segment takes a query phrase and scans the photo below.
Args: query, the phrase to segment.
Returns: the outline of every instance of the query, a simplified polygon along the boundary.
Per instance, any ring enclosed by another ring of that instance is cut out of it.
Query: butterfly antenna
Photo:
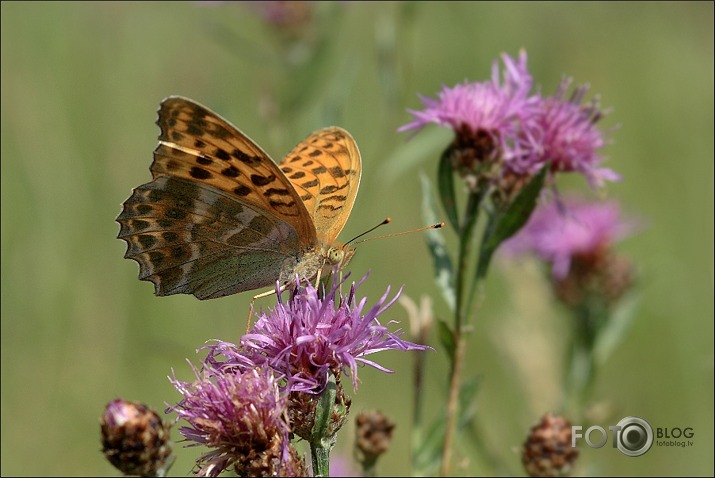
[[[438,229],[444,226],[445,224],[444,222],[440,222],[440,223],[411,230],[374,237],[355,242],[355,244],[361,243],[378,239],[382,239],[392,237],[408,234],[419,232],[426,230],[433,229]],[[366,231],[366,233],[374,230],[377,226],[369,231]],[[364,233],[357,237],[359,237],[365,234]]]
[[[391,222],[391,218],[387,217],[382,222],[371,228],[361,233],[345,243],[345,244],[349,244],[359,238],[373,231],[378,228]],[[362,242],[364,241],[359,241]]]

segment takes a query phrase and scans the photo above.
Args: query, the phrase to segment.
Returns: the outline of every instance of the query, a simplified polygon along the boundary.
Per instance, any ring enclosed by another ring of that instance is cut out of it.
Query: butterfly
[[[125,257],[136,261],[140,266],[139,279],[153,282],[156,295],[191,294],[203,300],[279,284],[282,289],[295,282],[295,278],[310,280],[329,274],[335,267],[342,269],[354,255],[354,248],[335,241],[352,211],[361,176],[361,158],[356,142],[348,132],[338,127],[327,127],[314,132],[297,144],[278,165],[254,141],[213,111],[187,98],[173,96],[161,101],[157,123],[161,131],[150,169],[154,180],[134,189],[116,220],[120,225],[119,238],[127,242]]]

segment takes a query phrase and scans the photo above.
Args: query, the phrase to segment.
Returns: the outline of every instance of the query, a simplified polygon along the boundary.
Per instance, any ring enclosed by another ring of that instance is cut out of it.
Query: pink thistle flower
[[[207,360],[201,372],[195,369],[196,381],[184,382],[175,378],[170,381],[184,397],[177,405],[167,409],[167,413],[174,412],[189,424],[180,428],[180,433],[195,446],[204,445],[212,449],[197,459],[198,476],[216,476],[233,466],[239,476],[261,476],[288,475],[304,472],[302,461],[291,451],[289,437],[290,427],[286,419],[286,396],[281,390],[271,370],[255,368],[241,371],[238,367],[214,368]]]
[[[448,150],[452,158],[452,167],[465,178],[476,177],[478,186],[495,183],[505,198],[513,197],[528,180],[549,162],[551,174],[563,172],[576,172],[584,175],[593,187],[600,187],[607,181],[617,181],[621,177],[610,169],[599,167],[603,159],[597,152],[608,142],[597,124],[604,114],[596,100],[582,104],[589,86],[584,85],[574,88],[569,97],[572,79],[564,78],[553,96],[544,97],[539,94],[531,94],[533,79],[527,68],[527,53],[521,50],[517,60],[503,53],[504,69],[500,78],[497,62],[493,64],[491,81],[459,84],[451,88],[444,86],[437,99],[421,97],[424,106],[423,110],[408,110],[415,119],[397,130],[404,131],[421,128],[431,123],[450,128],[455,132],[455,140]]]
[[[572,78],[564,78],[554,96],[544,98],[533,121],[525,122],[523,134],[525,139],[522,144],[528,144],[521,155],[515,155],[512,160],[505,163],[506,169],[521,175],[533,175],[550,160],[552,172],[578,172],[583,174],[593,186],[600,187],[607,181],[615,181],[620,179],[619,175],[609,169],[598,167],[602,160],[601,156],[597,153],[606,143],[604,135],[597,127],[597,123],[604,115],[595,99],[588,104],[581,104],[588,89],[587,85],[577,86],[568,99],[567,94],[572,82]]]
[[[505,250],[511,254],[532,253],[551,265],[554,279],[563,279],[568,274],[572,261],[576,257],[597,254],[602,250],[607,249],[615,242],[626,237],[632,233],[635,227],[634,223],[623,220],[618,203],[613,201],[595,203],[571,198],[560,202],[554,202],[536,209],[525,226],[515,236],[504,243]]]
[[[520,149],[522,123],[529,120],[536,112],[538,97],[528,95],[534,81],[527,68],[527,53],[521,50],[517,61],[506,54],[501,55],[504,66],[502,77],[500,78],[498,62],[493,63],[491,81],[458,84],[452,88],[444,86],[437,99],[420,97],[425,107],[422,111],[407,110],[414,116],[415,120],[399,128],[399,132],[422,128],[431,123],[452,128],[458,135],[466,126],[471,134],[481,131],[488,132],[499,146],[505,159],[512,158]]]
[[[241,339],[241,353],[259,366],[267,366],[286,377],[289,391],[295,392],[322,393],[331,372],[337,376],[342,372],[350,375],[354,388],[358,387],[357,364],[368,365],[385,372],[392,372],[366,357],[377,352],[388,350],[423,350],[430,348],[401,339],[402,331],[391,332],[377,320],[396,300],[399,293],[388,301],[389,288],[374,306],[365,311],[367,298],[357,300],[356,289],[364,279],[357,284],[353,284],[347,297],[338,293],[339,284],[332,288],[324,297],[311,284],[299,285],[290,299],[285,304],[281,301],[267,313],[262,313],[250,333]],[[232,358],[223,350],[231,362]]]

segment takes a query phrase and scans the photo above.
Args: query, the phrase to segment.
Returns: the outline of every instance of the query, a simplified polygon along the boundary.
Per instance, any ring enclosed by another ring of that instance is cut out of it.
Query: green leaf
[[[436,476],[441,460],[446,421],[443,415],[439,414],[432,423],[423,440],[415,445],[413,448],[412,467],[413,465],[412,476]]]
[[[457,203],[454,184],[454,171],[452,167],[450,155],[451,155],[451,147],[448,146],[441,155],[438,168],[438,189],[441,202],[449,221],[456,231],[460,230],[457,208]]]
[[[454,356],[456,344],[454,338],[454,333],[449,326],[445,321],[441,319],[437,319],[437,330],[438,338],[440,342],[443,346],[447,354],[451,365],[454,361]]]
[[[472,419],[476,413],[476,395],[482,380],[480,376],[473,376],[462,383],[459,396],[459,412],[458,429],[464,428]]]
[[[503,209],[495,211],[491,216],[483,237],[476,273],[476,282],[485,277],[493,254],[501,243],[519,231],[528,220],[536,205],[550,165],[546,164],[519,193],[516,198]]]
[[[593,352],[595,361],[598,366],[602,366],[606,362],[613,352],[622,342],[625,339],[637,316],[636,311],[639,301],[639,297],[635,294],[629,294],[623,297],[601,330],[599,330],[595,342]]]
[[[426,230],[427,245],[432,256],[435,275],[435,281],[451,311],[454,311],[456,306],[456,298],[454,286],[452,261],[449,255],[442,231],[435,229]],[[423,216],[427,224],[435,224],[439,222],[435,213],[431,186],[426,174],[420,171],[420,178],[423,196],[422,205]]]

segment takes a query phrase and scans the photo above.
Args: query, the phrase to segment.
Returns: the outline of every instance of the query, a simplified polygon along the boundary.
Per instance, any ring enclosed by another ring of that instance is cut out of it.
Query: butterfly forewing
[[[190,100],[179,97],[170,97],[162,102],[157,123],[161,127],[160,142],[155,151],[151,170],[154,178],[165,175],[184,178],[212,186],[243,202],[257,205],[294,226],[305,247],[315,243],[315,228],[297,193],[280,169],[260,147],[238,129],[210,110]]]
[[[328,127],[313,133],[293,148],[281,162],[280,167],[294,186],[313,220],[319,239],[328,244],[333,243],[347,221],[353,206],[358,189],[361,175],[361,157],[356,143],[350,134],[342,128]]]

